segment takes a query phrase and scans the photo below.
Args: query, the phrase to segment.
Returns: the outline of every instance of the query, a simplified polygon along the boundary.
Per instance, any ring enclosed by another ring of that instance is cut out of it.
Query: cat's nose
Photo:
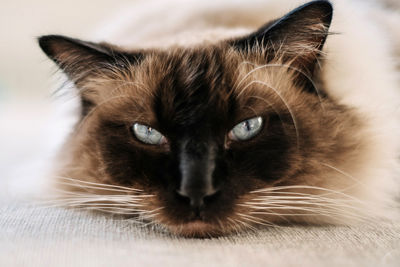
[[[177,190],[178,195],[184,199],[189,200],[191,207],[198,209],[203,207],[207,199],[211,199],[218,191],[215,185],[215,182],[213,178],[216,165],[215,158],[216,160],[216,150],[214,145],[197,142],[190,140],[183,145],[180,157],[180,169],[181,177],[179,187]]]
[[[178,190],[176,191],[179,196],[184,199],[187,199],[190,204],[190,206],[194,209],[198,210],[203,208],[204,206],[204,202],[207,201],[212,200],[218,194],[219,190],[213,189],[209,189],[211,190],[199,192],[195,192],[184,190]]]
[[[180,186],[178,190],[176,191],[180,197],[183,197],[183,199],[190,202],[190,206],[194,208],[203,208],[205,200],[212,200],[214,196],[218,193],[218,189],[213,185],[213,179],[212,177],[214,166],[208,166],[204,165],[201,161],[197,161],[186,164],[185,169],[181,172],[182,176]]]

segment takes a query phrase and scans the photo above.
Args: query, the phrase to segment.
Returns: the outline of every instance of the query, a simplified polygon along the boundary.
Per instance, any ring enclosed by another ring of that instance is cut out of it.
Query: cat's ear
[[[113,75],[130,67],[139,63],[143,56],[141,53],[129,53],[121,51],[107,44],[101,43],[94,43],[57,35],[47,35],[39,38],[38,41],[41,48],[47,56],[55,62],[58,66],[76,86],[77,88],[82,89],[87,85],[90,80],[97,80],[97,78],[106,78],[108,74]],[[80,90],[82,109],[82,116],[85,116],[94,105],[96,101],[92,97],[94,90]]]
[[[87,78],[106,73],[107,70],[114,70],[117,68],[123,68],[129,65],[134,64],[141,58],[141,54],[134,54],[122,52],[109,45],[102,43],[95,43],[58,35],[47,35],[38,38],[39,45],[46,55],[51,59],[65,72],[69,79],[79,86],[80,83],[84,82]]]
[[[240,50],[246,53],[258,53],[263,52],[267,61],[278,59],[291,64],[309,74],[313,73],[316,62],[320,54],[328,34],[328,30],[332,20],[333,8],[329,1],[312,1],[296,9],[277,20],[262,27],[254,33],[239,39],[231,41],[231,45]]]

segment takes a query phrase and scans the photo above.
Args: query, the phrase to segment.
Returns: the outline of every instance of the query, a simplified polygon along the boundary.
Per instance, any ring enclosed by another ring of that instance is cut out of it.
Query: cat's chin
[[[192,221],[176,226],[168,226],[169,230],[172,232],[181,236],[192,238],[206,238],[220,236],[226,234],[226,231],[225,231],[219,227],[215,226],[214,224],[205,222],[200,220],[194,220],[196,221]]]

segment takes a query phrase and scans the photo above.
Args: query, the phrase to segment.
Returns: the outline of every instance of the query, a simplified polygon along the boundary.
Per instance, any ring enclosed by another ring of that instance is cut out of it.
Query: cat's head
[[[63,71],[79,90],[82,106],[81,119],[62,152],[64,164],[59,173],[65,184],[71,179],[77,179],[67,188],[108,196],[109,200],[86,202],[95,207],[128,214],[139,213],[140,217],[159,223],[178,233],[196,236],[221,234],[256,224],[267,224],[284,221],[332,221],[343,214],[332,208],[327,196],[321,197],[331,191],[332,198],[339,198],[335,192],[349,186],[348,179],[337,173],[336,168],[344,168],[356,156],[355,149],[363,144],[354,133],[361,124],[349,109],[336,103],[324,89],[319,66],[323,63],[322,50],[332,18],[332,5],[326,1],[314,1],[298,8],[281,18],[267,24],[255,32],[243,37],[211,43],[201,43],[194,47],[173,47],[163,50],[152,49],[128,51],[105,43],[92,43],[60,36],[44,36],[39,39],[41,48]],[[319,209],[325,205],[326,211]]]

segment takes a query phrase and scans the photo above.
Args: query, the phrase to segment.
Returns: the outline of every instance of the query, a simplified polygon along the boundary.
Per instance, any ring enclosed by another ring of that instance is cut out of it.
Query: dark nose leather
[[[191,145],[187,144],[181,152],[180,163],[181,180],[179,189],[176,191],[179,195],[190,200],[191,207],[195,209],[201,209],[204,205],[205,198],[215,195],[218,191],[213,184],[213,175],[215,167],[215,161],[216,155],[214,147],[208,144],[201,145],[197,144]]]
[[[208,197],[212,198],[211,197],[218,193],[218,190],[214,190],[197,194],[189,193],[185,191],[178,190],[177,193],[182,197],[189,199],[191,207],[196,210],[201,210],[204,206],[204,200]]]

